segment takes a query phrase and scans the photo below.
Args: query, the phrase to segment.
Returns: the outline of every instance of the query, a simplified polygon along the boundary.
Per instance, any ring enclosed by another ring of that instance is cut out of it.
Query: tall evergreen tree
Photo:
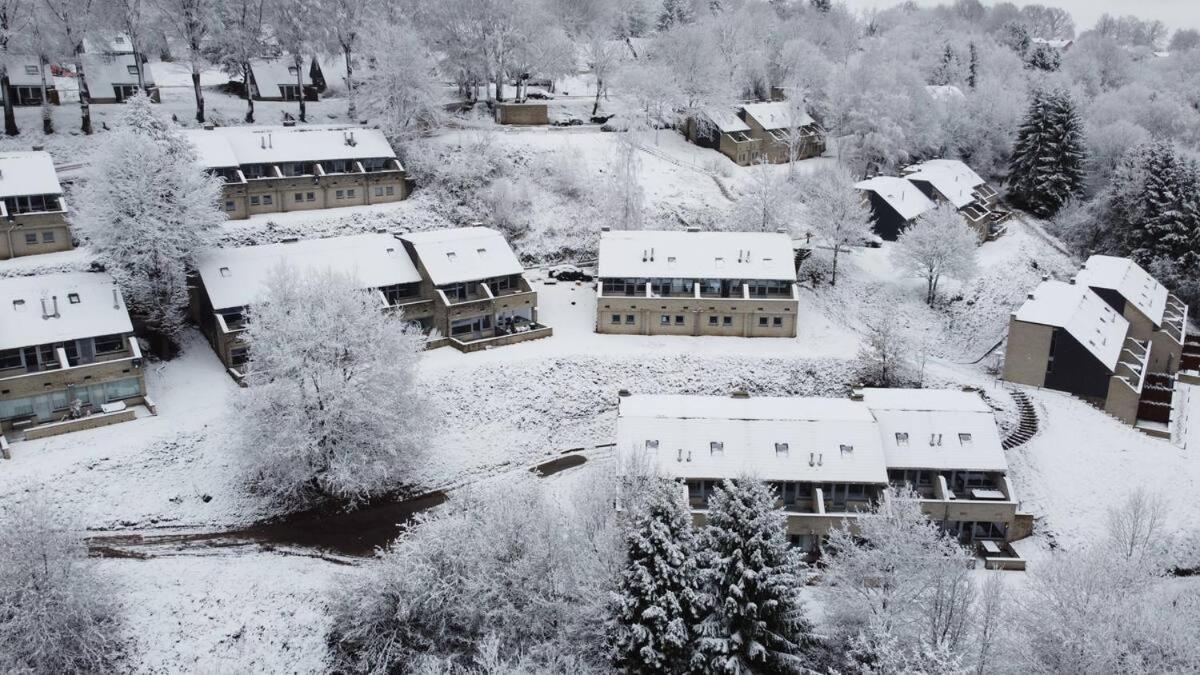
[[[799,594],[803,583],[798,573],[804,566],[787,542],[783,516],[773,508],[776,497],[766,484],[749,478],[726,481],[710,496],[708,523],[702,535],[703,552],[701,577],[704,583],[706,617],[700,625],[695,665],[703,673],[740,673],[751,672],[784,673],[801,671],[803,664],[801,653],[808,642],[812,627],[804,616]]]
[[[688,512],[681,501],[676,482],[664,482],[654,488],[624,534],[628,560],[619,581],[608,626],[614,666],[627,673],[675,673],[688,671],[699,608],[698,575],[696,559],[697,547]]]
[[[1186,268],[1195,269],[1200,262],[1200,172],[1194,162],[1183,157],[1172,142],[1162,140],[1135,148],[1128,153],[1116,171],[1108,197],[1114,227],[1123,237],[1123,251],[1145,266],[1158,259],[1167,259]]]
[[[1017,202],[1037,215],[1045,217],[1052,216],[1071,197],[1078,194],[1083,188],[1086,150],[1083,126],[1070,95],[1063,91],[1049,92],[1034,92],[1029,110],[1018,132],[1010,163],[1007,181]]]
[[[691,12],[691,8],[688,0],[663,0],[662,9],[659,15],[658,24],[659,31],[666,31],[676,25],[690,23],[692,19]]]
[[[950,44],[945,44],[940,62],[935,68],[931,77],[930,84],[937,86],[943,86],[953,84],[957,67],[957,56]]]
[[[970,89],[976,89],[978,70],[978,54],[975,42],[969,43],[969,59],[967,84]]]

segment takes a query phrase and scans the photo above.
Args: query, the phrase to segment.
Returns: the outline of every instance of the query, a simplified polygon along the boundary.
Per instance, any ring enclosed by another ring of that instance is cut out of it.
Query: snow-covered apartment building
[[[1090,257],[1078,274],[1068,282],[1047,280],[1034,289],[1010,319],[1003,374],[1007,381],[1068,392],[1096,405],[1122,421],[1152,433],[1163,429],[1170,415],[1170,378],[1181,369],[1200,368],[1200,345],[1186,336],[1187,306],[1130,259],[1099,255]]]
[[[353,127],[321,126],[293,127],[262,127],[211,128],[184,132],[196,151],[198,162],[205,170],[223,179],[223,207],[229,219],[243,219],[255,214],[366,205],[398,201],[407,198],[406,174],[390,144],[379,130]]]
[[[998,207],[999,196],[995,189],[968,166],[959,160],[935,159],[918,163],[905,168],[899,177],[879,176],[856,183],[855,187],[864,193],[871,207],[877,235],[892,241],[919,217],[941,203],[951,203],[975,231],[981,242],[993,240],[1004,234],[1010,213]]]
[[[648,335],[704,335],[758,337],[795,337],[797,333],[798,292],[795,281],[794,255],[790,238],[781,233],[704,232],[693,231],[603,231],[599,246],[596,331],[600,333]]]
[[[687,120],[685,133],[689,140],[700,146],[716,149],[742,167],[760,162],[781,163],[789,161],[790,138],[793,131],[799,135],[796,144],[796,159],[806,159],[819,156],[825,151],[825,132],[812,117],[802,110],[794,111],[800,118],[793,121],[793,105],[780,101],[743,104],[733,109],[710,108]]]
[[[1018,513],[1019,504],[1007,475],[1007,465],[993,411],[977,392],[949,390],[863,389],[846,398],[655,395],[622,396],[619,401],[617,443],[618,471],[627,476],[654,475],[681,482],[697,524],[706,518],[708,497],[722,480],[749,477],[769,482],[777,492],[777,505],[786,515],[787,530],[794,545],[814,552],[824,534],[868,509],[888,485],[908,485],[918,493],[923,510],[965,544],[981,544],[995,566],[1018,565],[1006,543],[1029,535],[1031,516]]]
[[[66,218],[66,207],[51,155],[40,151],[33,152],[15,151],[0,153],[0,219],[0,226],[3,230],[0,240],[0,259],[66,250],[72,249],[72,241]]]
[[[146,392],[141,354],[123,297],[110,276],[97,273],[62,273],[0,279],[0,432],[23,432],[29,438],[132,419],[133,412],[124,405],[143,401]]]
[[[327,269],[356,278],[362,289],[376,292],[385,311],[399,311],[434,337],[429,346],[450,345],[467,352],[551,335],[551,329],[537,323],[537,296],[523,276],[523,269],[502,235],[488,228],[472,227],[406,235],[376,233],[209,250],[197,256],[195,281],[191,296],[191,315],[234,378],[241,378],[250,357],[244,338],[246,310],[261,299],[272,276],[281,265],[308,274]]]

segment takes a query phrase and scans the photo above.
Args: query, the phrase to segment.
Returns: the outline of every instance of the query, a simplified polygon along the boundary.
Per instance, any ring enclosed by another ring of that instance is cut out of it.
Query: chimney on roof
[[[268,147],[269,149],[273,149],[273,138],[271,133],[267,133],[267,141]]]
[[[653,247],[650,250],[650,262],[654,262],[655,258],[655,251]]]
[[[58,307],[57,295],[53,295],[52,298],[53,307],[54,311],[52,316],[59,319],[60,315]]]
[[[700,228],[697,226],[693,226],[689,225],[686,229],[687,232],[700,232]]]
[[[643,262],[647,262],[649,258],[647,249],[643,249],[643,256],[642,260]]]
[[[738,390],[732,391],[731,398],[736,399],[750,399],[750,394],[744,390]]]
[[[41,299],[42,315],[43,321],[51,317],[47,310],[46,299],[44,296]]]
[[[683,458],[683,451],[680,447],[677,451],[677,462],[682,462]]]
[[[811,452],[810,453],[809,466],[812,467],[816,464],[815,463],[814,459],[815,453]]]
[[[817,462],[817,466],[823,466],[823,453],[819,453],[818,455]]]
[[[605,226],[601,226],[600,231],[603,232],[607,232],[611,231],[611,227],[607,225],[603,225]]]
[[[119,310],[120,308],[119,296],[118,289],[114,286],[112,290],[113,302],[113,308]]]
[[[1042,281],[1046,281],[1050,280],[1050,274],[1046,273],[1042,275]]]
[[[260,136],[260,148],[265,150],[266,148],[266,137],[264,136]]]
[[[1027,294],[1027,300],[1031,300],[1035,299],[1035,295],[1032,291]]]

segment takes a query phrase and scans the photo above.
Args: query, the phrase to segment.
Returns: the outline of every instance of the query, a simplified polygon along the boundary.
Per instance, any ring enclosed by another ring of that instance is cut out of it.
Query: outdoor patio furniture
[[[974,488],[971,491],[973,498],[979,500],[1003,500],[1006,498],[1003,492],[993,489]]]

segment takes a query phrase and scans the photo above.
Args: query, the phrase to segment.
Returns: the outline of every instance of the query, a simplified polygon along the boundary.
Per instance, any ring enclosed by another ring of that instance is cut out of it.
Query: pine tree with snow
[[[972,90],[976,88],[978,75],[978,52],[975,43],[971,42],[969,46],[967,85]]]
[[[1200,261],[1200,171],[1195,163],[1182,156],[1171,141],[1162,140],[1132,149],[1117,168],[1110,191],[1109,200],[1119,233],[1123,234],[1125,251],[1142,265],[1147,266],[1156,259],[1167,259],[1192,270]]]
[[[138,327],[157,339],[156,350],[166,353],[184,325],[188,301],[187,268],[195,251],[204,244],[204,233],[225,221],[220,205],[220,181],[198,169],[193,149],[176,129],[157,115],[147,97],[140,94],[129,99],[116,129],[102,141],[90,158],[87,179],[70,214],[71,222],[92,245],[101,261],[123,289]]]
[[[664,481],[653,487],[627,529],[625,539],[627,558],[614,598],[608,632],[615,666],[625,673],[675,673],[688,671],[699,607],[697,548],[690,515],[681,500],[678,482]]]
[[[1019,130],[1014,146],[1007,179],[1013,197],[1023,206],[1040,216],[1050,217],[1071,197],[1083,190],[1086,149],[1083,127],[1073,101],[1065,91],[1047,92],[1040,91],[1034,93],[1029,110]]]
[[[1027,68],[1050,72],[1054,72],[1058,71],[1061,65],[1061,56],[1057,49],[1051,46],[1044,44],[1037,44],[1028,53],[1025,62]]]
[[[756,672],[783,673],[800,671],[804,662],[802,652],[810,641],[811,625],[804,615],[800,594],[803,582],[798,573],[803,569],[803,564],[786,539],[784,518],[774,507],[776,496],[766,484],[750,478],[723,481],[710,497],[708,523],[702,534],[701,578],[704,584],[706,615],[700,626],[693,665],[702,673],[733,673]]]
[[[658,29],[661,31],[666,31],[677,25],[687,24],[691,22],[693,18],[689,0],[663,0],[662,7],[658,20]]]

